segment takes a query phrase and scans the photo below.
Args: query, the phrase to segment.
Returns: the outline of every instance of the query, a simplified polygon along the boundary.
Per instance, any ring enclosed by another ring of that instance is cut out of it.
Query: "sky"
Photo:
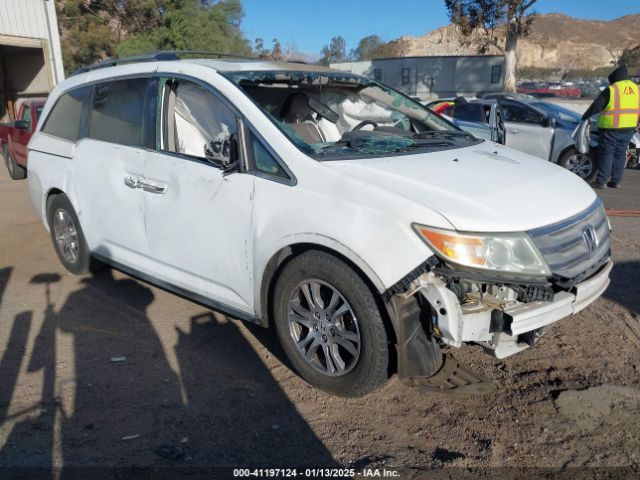
[[[242,0],[245,16],[242,22],[242,29],[248,39],[263,38],[266,47],[271,47],[272,38],[278,38],[283,47],[291,44],[304,53],[318,55],[322,47],[330,42],[331,38],[339,35],[346,39],[347,52],[356,47],[359,40],[365,36],[376,34],[386,41],[392,40],[404,35],[419,36],[449,23],[443,0]],[[627,14],[640,13],[640,0],[538,0],[534,9],[540,13],[561,13],[579,18],[597,20],[610,20]]]

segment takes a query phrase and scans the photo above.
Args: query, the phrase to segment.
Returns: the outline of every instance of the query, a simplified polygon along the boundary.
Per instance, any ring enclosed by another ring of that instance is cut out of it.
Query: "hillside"
[[[547,14],[538,16],[533,23],[530,36],[520,39],[518,46],[518,62],[520,67],[531,67],[561,69],[592,69],[608,66],[619,57],[624,49],[640,44],[640,14],[629,15],[610,21],[581,20],[560,14]],[[445,55],[476,54],[478,42],[473,40],[470,45],[464,45],[457,27],[450,25],[434,30],[421,37],[401,37],[396,43],[401,56],[422,55]],[[499,53],[495,51],[488,53]]]

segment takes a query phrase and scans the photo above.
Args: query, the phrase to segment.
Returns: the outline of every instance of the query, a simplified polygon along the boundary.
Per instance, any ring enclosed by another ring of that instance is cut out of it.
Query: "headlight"
[[[549,276],[551,273],[544,259],[527,235],[519,233],[497,233],[493,234],[459,233],[455,231],[436,229],[414,224],[414,228],[421,238],[431,246],[441,258],[462,266],[499,272],[516,273],[528,275],[540,275]]]

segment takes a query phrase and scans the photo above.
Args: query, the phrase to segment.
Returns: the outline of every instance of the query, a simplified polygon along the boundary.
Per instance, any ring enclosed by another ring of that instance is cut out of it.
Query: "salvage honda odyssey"
[[[611,267],[610,226],[601,202],[584,181],[561,167],[466,133],[405,95],[367,78],[316,66],[235,59],[186,59],[167,53],[132,60],[112,60],[84,69],[58,85],[47,101],[38,129],[29,145],[29,185],[33,204],[49,230],[58,258],[71,273],[84,274],[105,264],[239,319],[274,327],[293,368],[310,384],[340,396],[361,396],[385,382],[391,372],[405,378],[429,378],[443,366],[442,349],[476,342],[501,359],[535,344],[545,327],[588,306],[607,289]]]

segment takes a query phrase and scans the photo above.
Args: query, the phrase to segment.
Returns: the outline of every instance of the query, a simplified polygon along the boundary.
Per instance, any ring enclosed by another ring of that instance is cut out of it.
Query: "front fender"
[[[263,311],[265,278],[270,279],[273,263],[284,249],[303,245],[307,248],[316,245],[335,252],[349,261],[365,275],[377,292],[381,294],[433,254],[425,243],[415,234],[407,217],[423,218],[416,208],[407,208],[403,211],[388,213],[371,197],[368,205],[340,199],[333,195],[317,198],[319,193],[301,188],[274,184],[265,186],[269,191],[261,191],[260,187],[256,188],[253,217],[254,239],[253,269],[254,311],[258,314]],[[397,204],[409,203],[399,199],[394,199]],[[295,195],[291,195],[293,187],[297,190]]]

